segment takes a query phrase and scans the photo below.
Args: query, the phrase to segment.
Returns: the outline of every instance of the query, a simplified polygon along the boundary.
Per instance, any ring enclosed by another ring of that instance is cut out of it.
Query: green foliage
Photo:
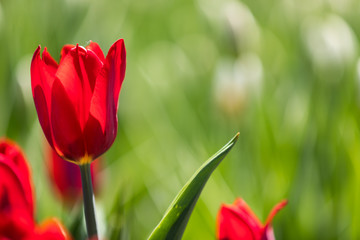
[[[212,173],[225,157],[231,149],[238,139],[239,133],[214,155],[203,164],[185,185],[180,191],[171,204],[160,222],[149,237],[149,240],[177,239],[181,239],[187,225],[189,219],[197,201],[207,181]]]
[[[58,60],[62,46],[69,43],[85,45],[90,40],[98,42],[105,53],[116,39],[124,37],[128,56],[126,75],[119,99],[119,127],[117,139],[103,159],[103,187],[96,197],[98,209],[102,210],[104,218],[99,218],[99,232],[106,233],[112,229],[118,230],[110,239],[146,239],[178,191],[201,163],[200,159],[215,149],[236,129],[241,132],[239,150],[232,152],[210,178],[197,203],[184,234],[185,240],[214,239],[216,214],[221,203],[232,203],[236,197],[243,197],[263,222],[273,205],[283,198],[289,199],[289,204],[274,222],[275,239],[360,239],[360,101],[359,71],[360,1],[354,0],[255,1],[251,0],[152,0],[59,0],[43,1],[1,0],[0,6],[0,136],[6,136],[21,144],[31,164],[37,201],[36,218],[39,222],[50,216],[58,216],[69,227],[74,220],[70,212],[61,206],[49,182],[45,164],[44,141],[31,96],[29,71],[32,54],[40,43]]]

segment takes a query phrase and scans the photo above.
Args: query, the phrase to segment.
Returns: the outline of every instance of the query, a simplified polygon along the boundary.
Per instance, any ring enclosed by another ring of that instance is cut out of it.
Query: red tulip
[[[24,240],[31,239],[46,240],[50,239],[59,240],[68,240],[71,239],[59,222],[57,222],[47,226],[42,227],[40,232],[34,220],[34,202],[32,182],[29,168],[20,148],[13,143],[7,140],[1,140],[0,143],[0,222],[0,239],[11,239]],[[45,235],[42,233],[51,233],[54,238],[47,238],[51,235]]]
[[[271,226],[271,222],[276,213],[280,210],[287,205],[287,200],[283,200],[275,206],[269,215],[264,225],[260,221],[252,211],[243,199],[239,198],[231,205],[222,205],[219,211],[217,219],[217,238],[220,240],[275,240],[273,230]]]
[[[41,224],[42,225],[37,226],[34,232],[31,237],[26,240],[36,240],[40,239],[45,240],[71,240],[67,231],[57,219],[49,219],[45,221]]]
[[[62,157],[79,164],[90,162],[105,152],[112,145],[117,133],[117,119],[118,99],[126,68],[126,53],[123,38],[113,43],[105,59],[102,51],[97,43],[91,42],[87,47],[67,45],[63,47],[59,64],[52,58],[45,47],[41,59],[40,54],[40,45],[35,51],[31,65],[31,80],[33,97],[41,126],[48,141],[55,151]]]
[[[53,184],[54,188],[63,202],[67,205],[70,206],[76,203],[80,199],[82,198],[82,186],[80,170],[78,166],[74,164],[64,160],[58,156],[58,155],[46,142],[46,160],[47,158],[49,176]],[[99,176],[100,164],[101,162],[97,160],[91,164],[91,173],[93,188],[95,193],[97,192],[97,188],[99,183]]]

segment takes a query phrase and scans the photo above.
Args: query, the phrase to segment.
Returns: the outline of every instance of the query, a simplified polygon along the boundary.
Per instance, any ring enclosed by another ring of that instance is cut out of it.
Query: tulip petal
[[[107,61],[111,62],[109,70],[110,74],[109,78],[114,78],[114,103],[116,107],[115,107],[117,110],[118,106],[118,100],[121,87],[125,76],[126,62],[126,51],[123,39],[120,39],[112,45],[106,58]]]
[[[222,206],[218,214],[217,223],[218,230],[217,232],[218,236],[217,236],[219,240],[234,240],[241,239],[256,240],[260,239],[261,233],[261,226],[257,225],[259,224],[257,219],[253,219],[250,214],[248,214],[247,210],[241,210],[236,206],[222,205]],[[245,202],[246,208],[247,206]],[[244,204],[241,205],[244,206]]]
[[[126,60],[126,55],[124,43],[123,39],[120,39],[112,45],[108,53],[103,67],[97,79],[93,95],[91,102],[90,112],[94,118],[96,118],[99,122],[104,133],[108,129],[113,129],[117,123],[116,115],[118,104],[118,99],[121,86],[124,79],[125,74]]]
[[[249,223],[251,224],[253,228],[256,228],[261,229],[262,225],[263,225],[256,215],[242,198],[237,198],[233,204],[233,209],[245,218],[248,219],[249,219]]]
[[[67,94],[63,86],[60,81],[56,79],[53,84],[51,104],[52,104],[51,115],[52,130],[55,144],[56,143],[55,149],[59,155],[75,161],[78,160],[85,155],[85,150],[84,141],[80,125],[74,107]]]
[[[221,216],[219,217],[218,224],[219,225],[218,236],[217,236],[219,240],[235,240],[240,239],[253,240],[257,240],[249,225],[243,220],[245,219],[240,218],[232,211],[228,209],[225,208],[221,210],[220,211]]]
[[[95,87],[96,79],[100,72],[103,66],[103,61],[98,57],[97,53],[96,53],[91,50],[89,50],[88,49],[86,58],[83,61],[82,66],[81,64],[81,69],[83,76],[87,76],[89,84],[90,84],[91,91],[93,92]]]
[[[56,219],[52,219],[46,220],[46,221],[36,228],[33,237],[29,239],[40,240],[70,240],[71,238],[69,234],[66,230],[64,226]]]
[[[274,206],[274,207],[270,213],[265,223],[265,227],[269,225],[270,223],[271,225],[272,220],[277,213],[288,204],[288,200],[282,200],[281,202]]]
[[[88,51],[82,47],[77,46],[74,48],[70,49],[68,53],[64,56],[56,73],[56,77],[60,80],[74,108],[82,130],[83,129],[87,120],[89,113],[91,99],[93,90],[94,90],[96,78],[100,71],[103,64],[93,51]]]
[[[51,146],[54,147],[54,143],[53,143],[51,127],[50,123],[48,107],[47,103],[50,99],[47,101],[45,97],[45,93],[44,92],[40,86],[36,86],[33,92],[33,95],[35,106],[39,120],[41,126],[43,130],[45,136]]]
[[[40,45],[36,50],[33,57],[31,65],[31,79],[32,91],[36,109],[37,111],[40,124],[49,143],[53,146],[52,134],[51,131],[49,117],[49,113],[51,96],[51,90],[53,82],[55,78],[56,64],[45,49],[43,55],[44,61],[40,57]]]
[[[90,43],[86,48],[86,49],[91,50],[98,56],[102,63],[103,62],[105,61],[105,57],[102,50],[101,49],[99,45],[95,42],[90,41]]]
[[[67,44],[68,45],[64,45],[61,51],[60,56],[60,63],[61,63],[64,57],[69,53],[72,48],[76,47],[75,45]]]
[[[31,65],[31,79],[32,91],[34,91],[35,87],[40,86],[44,91],[46,95],[46,99],[49,99],[50,91],[53,82],[55,78],[55,74],[57,66],[56,62],[54,61],[45,48],[43,54],[43,59],[40,58],[40,50],[41,50],[40,46],[39,46],[34,53]]]
[[[27,164],[21,149],[13,142],[9,140],[5,139],[4,139],[0,141],[0,155],[6,156],[5,157],[9,160],[6,162],[13,164],[14,164],[14,168],[18,169],[19,173],[20,172],[21,176],[28,180],[29,183],[31,181],[30,170]]]
[[[90,88],[88,84],[84,85],[89,87],[86,89],[83,88],[83,77],[80,69],[79,63],[79,47],[71,49],[64,57],[61,62],[58,70],[56,74],[57,79],[59,79],[64,88],[64,89],[70,100],[72,105],[76,112],[76,114],[81,126],[83,126],[85,117],[84,100],[83,94],[86,90],[90,93]],[[82,50],[81,48],[80,51],[84,54]]]
[[[29,204],[29,208],[31,215],[33,215],[34,209],[34,204],[33,189],[31,176],[29,168],[22,152],[20,148],[14,143],[8,140],[2,140],[0,143],[0,157],[1,155],[0,161],[3,161],[11,167],[14,172],[20,180],[23,189],[26,197]]]
[[[43,52],[42,55],[42,59],[43,61],[47,67],[49,72],[51,72],[52,75],[55,75],[56,71],[57,71],[58,65],[57,63],[47,51],[47,48],[45,47]]]
[[[5,237],[5,239],[6,240],[11,239],[26,239],[26,235],[27,237],[33,231],[34,225],[33,219],[30,218],[26,213],[19,211],[14,210],[11,215],[5,214],[2,213],[0,220],[0,231],[1,235],[0,238],[0,239],[4,240],[1,237]]]
[[[124,79],[126,62],[126,55],[124,41],[120,39],[112,45],[108,53],[103,67],[99,75],[96,80],[96,84],[91,102],[89,118],[84,131],[88,152],[94,159],[107,150],[112,144],[115,139],[117,132],[117,118],[118,98],[121,86]]]
[[[25,184],[23,178],[19,178],[19,172],[15,169],[7,162],[7,158],[0,154],[0,174],[1,178],[0,185],[0,215],[5,216],[18,215],[18,212],[27,219],[32,219],[33,213],[33,204],[32,193],[27,192],[24,188]]]
[[[115,127],[117,130],[116,126],[113,127],[113,131],[107,131],[103,132],[100,124],[98,120],[93,117],[91,113],[89,117],[89,118],[84,130],[84,137],[86,141],[87,154],[92,157],[93,160],[102,154],[110,147],[114,140],[116,136],[116,132]],[[116,114],[112,114],[113,117]]]
[[[273,229],[271,225],[268,225],[264,228],[263,233],[261,237],[261,240],[275,240],[275,237]]]

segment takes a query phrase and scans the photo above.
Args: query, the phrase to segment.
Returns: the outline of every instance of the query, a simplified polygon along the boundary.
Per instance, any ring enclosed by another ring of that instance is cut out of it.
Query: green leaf
[[[173,201],[160,222],[150,235],[148,240],[162,240],[166,239],[170,240],[181,239],[191,214],[203,188],[212,173],[231,149],[238,139],[239,133],[237,133],[229,142],[214,155],[202,165],[181,190]]]

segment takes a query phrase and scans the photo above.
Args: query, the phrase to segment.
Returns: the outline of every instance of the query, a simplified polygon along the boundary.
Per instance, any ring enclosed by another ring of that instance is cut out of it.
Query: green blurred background
[[[70,226],[75,212],[66,210],[57,199],[47,178],[43,152],[44,138],[36,114],[31,94],[30,79],[30,64],[32,55],[38,45],[45,46],[58,61],[62,46],[68,43],[86,45],[90,39],[99,43],[105,53],[116,39],[124,38],[127,50],[127,70],[119,101],[119,129],[116,141],[104,157],[103,184],[102,191],[97,197],[99,224],[102,232],[118,232],[110,239],[145,239],[156,225],[178,191],[201,164],[240,130],[240,138],[233,150],[211,177],[202,194],[191,218],[183,239],[215,239],[216,215],[221,203],[232,203],[236,197],[243,197],[263,222],[274,204],[287,197],[289,205],[275,217],[273,224],[277,239],[360,239],[360,97],[360,64],[358,51],[360,28],[360,0],[271,0],[267,1],[205,0],[124,0],[120,1],[70,0],[39,1],[0,0],[0,134],[16,141],[22,146],[32,166],[37,199],[37,220],[41,221],[50,216],[57,216]]]

